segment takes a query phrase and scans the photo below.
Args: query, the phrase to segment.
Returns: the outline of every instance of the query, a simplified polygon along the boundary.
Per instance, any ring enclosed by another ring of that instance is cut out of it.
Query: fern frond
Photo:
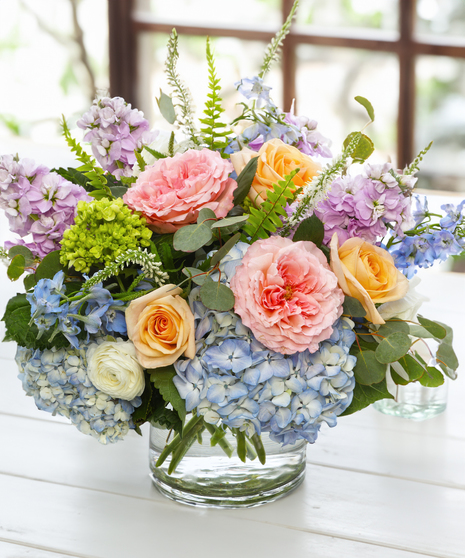
[[[221,89],[220,85],[220,81],[216,74],[215,62],[210,43],[210,38],[207,36],[206,49],[206,54],[209,71],[209,89],[208,100],[206,101],[204,113],[207,116],[199,121],[206,126],[201,130],[205,144],[212,150],[222,150],[227,146],[228,142],[226,138],[230,133],[226,129],[226,125],[218,119],[224,110],[221,104],[222,99],[219,94]]]
[[[258,77],[263,78],[270,69],[273,63],[274,62],[279,60],[280,49],[281,49],[283,42],[290,30],[291,25],[299,3],[299,0],[295,0],[292,8],[285,22],[282,27],[268,45],[266,49],[260,73],[259,73]]]
[[[291,231],[308,213],[312,209],[321,201],[325,198],[326,194],[335,178],[346,168],[347,161],[355,151],[362,136],[361,132],[357,132],[354,136],[342,154],[323,170],[313,177],[311,181],[304,185],[300,194],[298,194],[296,200],[298,204],[296,209],[284,227],[280,234],[285,237],[289,235]]]
[[[431,147],[433,143],[433,141],[431,141],[428,146],[421,151],[420,152],[417,156],[412,163],[404,168],[403,173],[405,175],[411,175],[416,173],[419,169],[419,165],[423,158],[429,150]]]
[[[65,118],[62,114],[62,120],[61,124],[64,137],[72,152],[75,153],[77,160],[81,162],[82,166],[78,167],[77,170],[84,174],[88,179],[90,184],[97,190],[104,190],[110,199],[115,198],[107,184],[107,180],[104,174],[104,170],[96,164],[98,163],[84,151],[79,143],[72,137]]]
[[[286,216],[285,206],[288,200],[292,200],[294,195],[290,188],[293,178],[300,169],[295,169],[281,181],[273,185],[273,190],[268,190],[266,200],[259,209],[252,207],[250,209],[250,217],[243,227],[244,233],[250,237],[250,243],[254,242],[257,238],[268,238],[270,233],[274,233],[278,228],[283,226],[281,216]]]
[[[179,57],[178,48],[178,36],[176,30],[173,29],[168,42],[168,55],[165,64],[165,70],[168,82],[171,87],[178,102],[175,106],[182,113],[176,115],[177,121],[181,127],[185,129],[186,132],[194,143],[197,145],[200,143],[197,136],[197,131],[194,122],[194,111],[191,93],[188,88],[179,76],[176,69],[177,61]]]

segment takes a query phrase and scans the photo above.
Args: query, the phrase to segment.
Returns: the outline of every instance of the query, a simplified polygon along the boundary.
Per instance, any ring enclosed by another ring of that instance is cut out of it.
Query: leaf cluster
[[[357,339],[350,351],[357,359],[354,371],[356,386],[352,403],[343,414],[347,415],[357,411],[380,399],[393,397],[386,388],[386,375],[389,367],[392,380],[400,386],[417,381],[425,387],[438,387],[444,383],[444,374],[455,380],[458,361],[452,346],[452,329],[447,325],[418,316],[418,324],[394,318],[377,328],[367,322],[356,330]],[[434,339],[438,344],[435,358],[440,368],[427,365],[416,349],[415,344],[425,338]],[[359,302],[347,296],[344,305],[344,312],[357,319],[365,315],[365,311]]]

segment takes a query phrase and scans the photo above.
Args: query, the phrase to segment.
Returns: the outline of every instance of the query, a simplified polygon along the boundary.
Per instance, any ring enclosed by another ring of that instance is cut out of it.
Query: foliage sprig
[[[423,158],[429,150],[431,147],[433,143],[433,141],[431,141],[428,146],[423,149],[412,162],[412,163],[404,168],[403,174],[406,175],[412,175],[419,171],[419,165]]]

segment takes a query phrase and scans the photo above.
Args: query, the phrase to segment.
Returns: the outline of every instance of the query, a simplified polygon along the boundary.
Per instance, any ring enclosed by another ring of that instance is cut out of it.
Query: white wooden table
[[[309,447],[306,480],[296,492],[275,503],[248,510],[220,510],[189,507],[172,502],[158,493],[149,479],[147,428],[142,439],[132,432],[125,441],[106,448],[62,420],[36,410],[33,400],[23,394],[14,361],[15,345],[10,343],[0,346],[0,558],[58,558],[68,557],[97,558],[199,557],[210,556],[255,558],[268,557],[308,556],[314,558],[374,558],[465,557],[465,370],[463,366],[459,379],[450,385],[448,410],[443,415],[421,423],[381,415],[372,409],[341,419],[336,428],[323,430],[317,443]],[[465,363],[465,275],[429,272],[425,275],[419,290],[435,298],[424,306],[424,314],[454,326],[458,356]],[[17,291],[2,275],[0,302],[2,312],[8,298]]]

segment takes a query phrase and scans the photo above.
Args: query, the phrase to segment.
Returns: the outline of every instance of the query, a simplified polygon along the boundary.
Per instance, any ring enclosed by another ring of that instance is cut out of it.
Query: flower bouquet
[[[152,131],[144,115],[120,98],[100,98],[77,123],[92,151],[91,156],[71,134],[63,118],[63,135],[79,162],[79,167],[50,169],[8,154],[0,158],[0,202],[18,239],[6,243],[2,253],[11,281],[24,277],[25,292],[10,299],[4,316],[6,340],[18,343],[17,360],[23,388],[41,410],[67,417],[79,430],[104,444],[118,441],[147,422],[151,424],[151,465],[154,482],[170,497],[195,504],[253,505],[277,498],[301,482],[304,473],[306,442],[314,443],[323,422],[334,428],[338,417],[356,412],[380,399],[393,397],[386,383],[440,386],[446,376],[455,379],[458,364],[453,350],[451,328],[416,314],[422,299],[414,292],[414,272],[464,250],[463,201],[458,207],[444,206],[445,216],[431,215],[424,200],[411,205],[419,163],[429,147],[401,172],[388,163],[377,165],[365,163],[374,149],[371,139],[360,130],[346,138],[340,155],[333,159],[329,141],[318,131],[316,121],[275,107],[264,79],[291,24],[295,8],[267,49],[259,76],[238,82],[240,115],[229,125],[223,124],[219,82],[208,39],[209,92],[200,129],[196,126],[189,90],[177,74],[178,40],[174,30],[169,39],[166,71],[173,95],[161,93],[157,104],[174,132]],[[375,110],[365,98],[356,98],[372,122]]]

